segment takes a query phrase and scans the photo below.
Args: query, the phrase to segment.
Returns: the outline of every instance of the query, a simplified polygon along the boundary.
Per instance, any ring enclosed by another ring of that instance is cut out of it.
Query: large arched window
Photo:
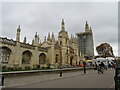
[[[46,55],[43,53],[42,52],[39,56],[39,63],[41,64],[45,64]]]
[[[12,52],[11,49],[10,49],[7,47],[0,47],[0,62],[4,64],[8,64],[11,52]]]
[[[22,64],[30,64],[30,61],[32,54],[31,52],[27,50],[28,51],[24,51],[22,54]]]

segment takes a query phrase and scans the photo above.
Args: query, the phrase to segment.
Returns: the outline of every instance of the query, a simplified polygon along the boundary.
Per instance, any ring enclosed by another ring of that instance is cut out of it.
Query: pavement
[[[85,75],[83,71],[79,71],[69,72],[63,73],[63,75],[61,78],[59,73],[44,74],[40,74],[34,75],[36,74],[31,75],[19,76],[18,77],[16,76],[5,78],[5,82],[4,87],[7,88],[54,88],[52,87],[61,88],[59,87],[68,88],[86,88],[85,84],[86,86],[87,84],[87,88],[98,88],[96,87],[102,88],[100,87],[105,88],[114,88],[114,70],[112,69],[108,70],[106,70],[104,74],[98,74],[97,71],[93,70],[87,70],[87,72]],[[77,86],[76,82],[80,83]],[[99,83],[101,85],[98,85]],[[98,84],[96,84],[97,82]],[[52,84],[53,83],[55,84]]]

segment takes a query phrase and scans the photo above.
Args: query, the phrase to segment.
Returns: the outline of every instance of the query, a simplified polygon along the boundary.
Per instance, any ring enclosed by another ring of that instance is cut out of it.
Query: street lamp
[[[67,59],[67,65],[68,63],[68,54],[69,56],[68,50],[68,46],[67,48],[67,53],[66,51]]]
[[[62,77],[62,69],[61,71],[62,67],[62,58],[61,47],[60,48],[60,77]]]
[[[120,69],[119,64],[116,60],[117,67],[116,65],[115,72],[114,80],[115,82],[115,90],[120,90]],[[119,60],[119,59],[118,58],[118,60]]]

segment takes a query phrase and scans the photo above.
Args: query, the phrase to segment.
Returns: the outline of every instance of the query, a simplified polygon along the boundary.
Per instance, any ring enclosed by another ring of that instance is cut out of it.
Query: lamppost
[[[62,69],[61,71],[62,67],[62,55],[61,50],[62,50],[60,46],[60,77],[62,77]]]
[[[117,67],[116,65],[115,72],[114,80],[115,82],[115,90],[120,90],[120,65],[116,60]],[[119,60],[119,59],[118,58],[118,60]]]
[[[68,46],[67,48],[67,53],[66,51],[67,59],[67,65],[68,63],[68,54],[69,56],[68,50]]]

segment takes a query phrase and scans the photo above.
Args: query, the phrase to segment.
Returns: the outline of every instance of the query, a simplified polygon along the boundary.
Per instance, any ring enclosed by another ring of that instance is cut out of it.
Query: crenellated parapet
[[[48,49],[43,47],[38,47],[38,51],[48,52]]]
[[[0,43],[5,44],[12,45],[10,46],[15,46],[16,45],[16,41],[12,40],[14,39],[1,38],[0,36]]]
[[[31,49],[35,50],[35,46],[29,44],[21,43],[20,42],[20,46],[23,48]]]

